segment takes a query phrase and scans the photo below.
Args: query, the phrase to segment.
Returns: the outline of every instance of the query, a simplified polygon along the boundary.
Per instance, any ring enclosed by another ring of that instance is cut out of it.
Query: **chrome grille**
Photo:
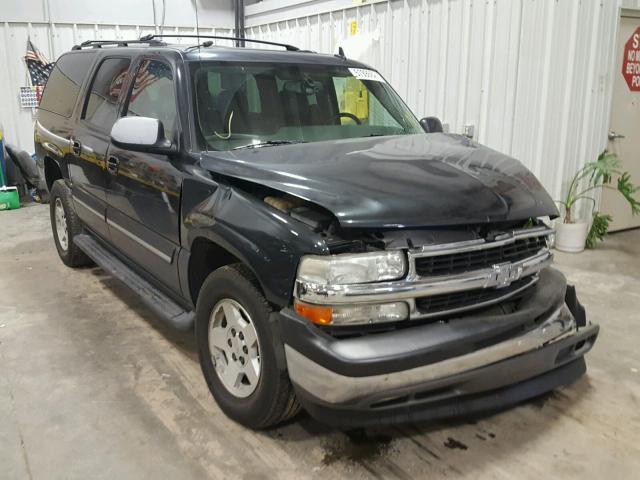
[[[415,270],[417,275],[422,276],[451,275],[486,268],[490,268],[495,265],[507,262],[516,262],[535,255],[542,249],[546,247],[546,235],[528,238],[516,239],[513,243],[503,244],[493,247],[489,246],[480,250],[471,250],[439,255],[419,257],[415,257]]]
[[[483,288],[418,298],[415,300],[417,309],[421,315],[430,316],[440,314],[457,312],[466,310],[470,308],[477,308],[490,305],[504,300],[517,298],[525,294],[526,290],[537,282],[537,277],[533,278],[529,277],[512,282],[508,287],[502,288]]]

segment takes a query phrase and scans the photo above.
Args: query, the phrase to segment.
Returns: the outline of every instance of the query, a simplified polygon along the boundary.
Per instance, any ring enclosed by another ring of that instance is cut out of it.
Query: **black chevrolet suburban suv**
[[[586,371],[584,355],[595,342],[599,327],[586,321],[584,309],[561,273],[551,268],[553,232],[542,220],[557,215],[555,204],[532,173],[515,160],[459,135],[443,133],[440,121],[431,117],[419,121],[377,70],[341,55],[323,55],[286,45],[252,48],[221,47],[201,37],[193,46],[173,45],[156,35],[136,41],[88,41],[59,58],[45,88],[34,129],[38,163],[51,194],[50,211],[55,244],[63,262],[71,267],[95,263],[128,285],[164,320],[179,329],[194,330],[203,375],[218,405],[231,418],[253,428],[263,428],[293,417],[302,407],[319,420],[345,426],[426,420],[501,409],[573,381]]]

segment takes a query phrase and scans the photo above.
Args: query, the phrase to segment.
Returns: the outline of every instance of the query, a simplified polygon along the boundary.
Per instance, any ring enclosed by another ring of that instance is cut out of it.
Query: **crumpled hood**
[[[205,152],[200,166],[212,172],[249,181],[303,198],[332,212],[343,227],[376,228],[441,226],[516,220],[548,215],[553,217],[558,214],[554,203],[535,176],[517,160],[457,135],[445,134],[420,134],[389,137],[373,137],[266,147],[225,152]]]

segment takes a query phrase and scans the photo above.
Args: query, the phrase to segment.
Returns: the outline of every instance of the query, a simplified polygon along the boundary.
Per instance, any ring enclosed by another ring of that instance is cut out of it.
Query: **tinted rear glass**
[[[100,65],[94,77],[88,97],[86,101],[83,113],[82,118],[98,126],[102,127],[105,131],[109,131],[115,121],[117,112],[117,103],[126,80],[130,63],[130,58],[107,58]]]
[[[51,112],[67,117],[71,116],[78,95],[83,82],[86,77],[94,59],[93,52],[82,53],[70,54],[64,55],[59,58],[47,82],[39,108]]]

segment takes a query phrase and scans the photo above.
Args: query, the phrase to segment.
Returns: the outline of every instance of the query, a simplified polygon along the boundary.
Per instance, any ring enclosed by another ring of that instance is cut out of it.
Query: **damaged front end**
[[[308,225],[323,237],[331,255],[306,255],[300,260],[294,290],[294,307],[297,313],[318,325],[333,327],[380,326],[389,322],[398,323],[447,318],[452,315],[488,307],[521,297],[539,281],[539,272],[550,264],[553,256],[550,250],[554,232],[542,223],[467,226],[460,228],[413,230],[377,230],[343,229],[328,213],[302,200],[287,195],[283,197],[268,196],[263,199],[266,203]]]
[[[552,255],[549,249],[549,238],[553,232],[545,226],[540,227],[518,229],[496,235],[490,242],[487,238],[462,240],[450,243],[423,244],[403,249],[383,250],[384,253],[371,254],[371,259],[365,268],[381,269],[393,272],[385,276],[365,276],[359,279],[324,281],[314,274],[311,262],[320,262],[324,258],[308,257],[302,259],[294,294],[299,301],[322,305],[367,304],[387,304],[400,301],[407,304],[405,320],[415,320],[445,316],[498,303],[523,293],[537,282],[539,272],[551,263]],[[343,264],[332,268],[345,269],[349,262],[356,262],[361,268],[362,256],[343,256]],[[329,269],[341,261],[337,258],[325,261]],[[395,268],[388,266],[389,262],[400,266]],[[415,242],[408,236],[409,244]]]
[[[587,323],[583,307],[561,273],[551,268],[554,232],[541,221],[511,222],[431,229],[380,230],[344,229],[329,213],[308,203],[285,195],[264,197],[267,204],[309,225],[325,239],[330,255],[305,255],[299,262],[292,306],[281,311],[281,328],[288,371],[302,404],[314,417],[329,423],[354,426],[435,419],[499,409],[572,382],[586,372],[584,357],[596,341],[599,326]]]
[[[554,231],[541,221],[511,222],[431,229],[345,229],[331,213],[318,206],[297,197],[272,191],[262,191],[264,203],[306,225],[323,239],[330,255],[305,255],[300,259],[293,291],[293,306],[297,314],[339,335],[354,331],[369,331],[400,328],[434,320],[440,321],[469,311],[486,309],[495,305],[510,309],[538,283],[540,272],[552,263],[551,246],[554,240]]]
[[[289,296],[277,315],[284,362],[301,404],[316,418],[343,426],[425,420],[499,409],[574,381],[585,372],[584,354],[594,345],[599,327],[588,322],[572,288],[561,273],[551,268],[554,231],[538,219],[511,220],[417,228],[355,228],[340,220],[340,214],[303,198],[263,185],[235,178],[222,178],[230,194],[220,196],[233,199],[235,219],[247,218],[239,204],[260,212],[251,228],[263,244],[251,248],[265,264],[264,272],[279,272],[280,285],[289,287]],[[278,256],[276,249],[286,249],[288,259],[281,269],[274,269]],[[218,223],[227,223],[226,217],[218,215]]]

